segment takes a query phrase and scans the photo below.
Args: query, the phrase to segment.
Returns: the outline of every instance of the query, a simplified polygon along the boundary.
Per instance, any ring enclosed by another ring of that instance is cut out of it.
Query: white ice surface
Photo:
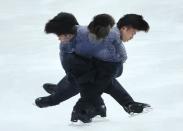
[[[180,131],[183,127],[183,36],[183,0],[140,0],[90,0],[34,0],[0,0],[0,89],[1,93],[0,98],[0,131],[92,131],[160,131]],[[73,125],[70,121],[70,115],[73,107],[79,96],[74,97],[64,102],[57,106],[44,109],[40,109],[32,105],[36,97],[48,95],[43,90],[41,86],[46,82],[57,83],[65,74],[60,64],[58,53],[58,39],[53,35],[48,35],[44,34],[44,24],[51,18],[61,11],[71,12],[76,16],[80,24],[87,25],[94,15],[101,13],[109,13],[117,20],[126,13],[133,13],[142,14],[149,23],[151,28],[149,33],[138,33],[133,40],[125,44],[128,54],[128,59],[124,66],[124,73],[118,80],[136,101],[147,102],[155,109],[151,112],[137,117],[129,118],[120,105],[109,96],[104,94],[103,97],[107,106],[107,118],[103,120],[99,119],[95,119],[93,123],[89,124],[83,124]]]

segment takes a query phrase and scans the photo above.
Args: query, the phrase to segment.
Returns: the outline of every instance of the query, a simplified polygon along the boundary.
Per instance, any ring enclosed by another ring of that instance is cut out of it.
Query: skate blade
[[[92,123],[83,123],[83,122],[79,120],[76,122],[74,122],[70,121],[72,122],[68,125],[74,127],[79,127],[88,126]]]
[[[96,118],[95,116],[92,120],[92,123],[105,122],[110,120],[105,117],[96,116]]]
[[[129,115],[130,118],[141,115],[151,112],[153,109],[152,107],[147,107],[145,108],[144,108],[142,113],[130,113],[130,117]]]

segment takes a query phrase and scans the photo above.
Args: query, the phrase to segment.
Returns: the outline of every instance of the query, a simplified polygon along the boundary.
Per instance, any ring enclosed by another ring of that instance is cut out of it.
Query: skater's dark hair
[[[124,15],[122,18],[121,17],[117,23],[118,30],[119,29],[120,29],[125,26],[130,27],[131,27],[140,31],[143,31],[148,32],[149,28],[150,28],[148,23],[145,21],[141,15],[133,14],[126,14],[128,15]]]
[[[103,38],[108,35],[108,32],[109,34],[111,28],[112,28],[115,23],[115,21],[113,17],[108,14],[101,14],[94,16],[93,20],[89,23],[88,28],[90,32],[96,35],[97,39]]]
[[[48,33],[52,33],[57,35],[66,34],[74,34],[76,33],[76,29],[75,25],[79,25],[79,24],[76,19],[74,15],[70,13],[62,12],[58,14],[53,18],[46,23],[45,27],[45,31],[48,35]]]

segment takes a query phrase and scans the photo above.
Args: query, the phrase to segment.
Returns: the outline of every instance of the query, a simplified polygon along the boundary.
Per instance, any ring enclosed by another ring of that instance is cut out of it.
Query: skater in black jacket
[[[79,92],[77,84],[73,85],[77,88],[73,88],[70,81],[83,81],[78,85],[80,85],[81,98],[74,108],[72,118],[73,121],[78,121],[76,120],[87,116],[92,117],[98,114],[96,111],[100,112],[101,109],[104,113],[106,109],[103,102],[98,102],[100,99],[100,95],[104,92],[108,93],[118,101],[128,113],[134,112],[138,113],[142,112],[143,108],[148,105],[142,103],[134,102],[130,95],[125,91],[117,81],[115,77],[120,75],[122,72],[122,63],[117,61],[119,60],[114,58],[113,57],[112,62],[102,61],[95,58],[99,57],[97,55],[91,59],[86,58],[82,56],[84,54],[80,54],[76,51],[71,53],[72,59],[69,55],[69,60],[76,61],[76,65],[79,65],[79,67],[87,67],[88,75],[85,69],[85,77],[77,77],[82,75],[80,74],[77,76],[77,73],[71,73],[71,75],[75,75],[74,77],[68,78],[69,74],[61,80],[58,85],[50,84],[44,84],[44,89],[52,94],[47,97],[41,97],[36,100],[36,104],[40,107],[45,107],[58,104],[59,103],[75,95]],[[115,31],[119,32],[119,37],[124,41],[131,39],[136,32],[142,30],[147,31],[149,27],[147,23],[143,20],[141,16],[133,14],[127,15],[120,19],[117,24],[118,28],[117,31],[115,28]],[[104,107],[104,108],[95,109],[96,106],[88,108],[90,106],[82,108],[94,109],[95,115],[88,116],[91,112],[88,111],[89,114],[85,114],[81,116],[75,117],[82,113],[78,111],[82,105],[87,105],[88,102],[88,106],[96,103],[100,103],[98,107]],[[104,34],[100,33],[96,34],[95,25],[90,24],[90,28],[89,29],[94,35],[99,36],[105,37],[108,33],[111,26],[103,26]],[[66,35],[64,36],[58,37],[64,41],[70,40],[71,35]],[[78,63],[77,59],[81,59],[85,62]],[[64,47],[69,54],[69,46]],[[87,77],[91,81],[93,78],[94,75],[95,77],[93,82],[86,80]],[[126,58],[125,53],[123,54],[118,54],[124,57],[123,60]],[[77,68],[73,70],[75,71],[79,70],[77,66],[70,67]],[[110,58],[108,57],[104,57],[100,54],[99,58]],[[47,33],[58,33],[54,30]],[[68,63],[64,69],[68,68]],[[105,116],[105,113],[101,114],[101,116]],[[91,68],[87,65],[92,65]],[[86,119],[85,123],[86,122],[90,119]],[[125,51],[122,47],[122,51]],[[71,72],[65,72],[68,74]],[[113,59],[115,61],[114,65]],[[94,19],[93,23],[96,20]],[[94,86],[93,89],[91,86]],[[78,53],[77,55],[74,53]],[[94,88],[95,86],[98,88]],[[67,32],[66,34],[70,33]],[[82,27],[81,30],[82,32]],[[100,89],[99,87],[100,84]]]

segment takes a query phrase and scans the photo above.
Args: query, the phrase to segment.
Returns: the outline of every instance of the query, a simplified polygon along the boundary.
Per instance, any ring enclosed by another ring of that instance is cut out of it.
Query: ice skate
[[[124,107],[124,109],[129,115],[130,113],[130,117],[131,117],[141,114],[146,113],[152,110],[152,108],[149,104],[136,102],[132,102],[134,103],[131,103]]]
[[[45,83],[44,85],[43,83],[43,88],[46,92],[50,94],[54,94],[56,92],[57,86],[56,84],[49,83]]]
[[[43,108],[51,106],[50,102],[51,104],[49,97],[40,97],[36,99],[35,100],[35,105],[40,108]]]

